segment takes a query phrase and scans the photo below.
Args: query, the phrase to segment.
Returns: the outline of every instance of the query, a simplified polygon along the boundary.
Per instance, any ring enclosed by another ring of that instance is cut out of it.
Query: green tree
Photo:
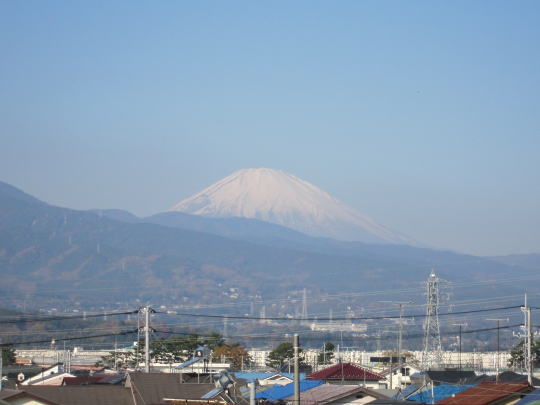
[[[334,344],[330,342],[326,342],[323,349],[319,352],[317,359],[318,364],[326,365],[327,364],[331,364],[332,359],[334,358],[334,354],[335,346]]]
[[[510,351],[510,358],[508,361],[508,365],[511,367],[516,367],[525,366],[524,362],[525,360],[525,353],[526,349],[524,340],[520,340]],[[540,341],[534,341],[531,348],[531,351],[533,359],[533,363],[534,367],[538,367],[540,364]]]
[[[248,352],[244,347],[237,343],[230,343],[226,342],[220,346],[216,347],[213,351],[213,357],[214,359],[223,357],[227,359],[231,364],[233,368],[237,370],[241,370],[242,368],[251,364],[251,359]]]
[[[285,366],[292,365],[294,360],[294,345],[288,342],[285,342],[280,344],[270,352],[266,361],[266,365],[275,369],[280,369]],[[302,349],[299,350],[300,363],[303,363]]]
[[[200,345],[207,346],[210,350],[214,350],[217,347],[221,346],[225,344],[225,340],[221,334],[214,332],[209,335],[209,336],[200,338],[198,346]]]
[[[2,354],[2,359],[3,365],[7,365],[14,364],[16,359],[15,352],[14,348],[10,345],[0,345],[0,349]]]
[[[208,336],[203,337],[196,334],[179,337],[172,337],[167,339],[161,338],[156,338],[151,340],[150,355],[151,361],[168,364],[183,362],[191,358],[195,350],[199,346],[206,346],[212,350],[216,347],[222,345],[224,341],[223,337],[217,333],[213,333]],[[126,366],[133,367],[143,362],[145,358],[145,340],[139,340],[137,348],[134,349],[111,352],[107,356],[103,356],[98,365],[104,365],[114,367],[116,362],[116,367]]]

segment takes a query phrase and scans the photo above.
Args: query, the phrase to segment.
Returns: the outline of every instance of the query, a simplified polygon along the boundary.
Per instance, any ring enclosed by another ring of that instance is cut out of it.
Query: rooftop
[[[322,405],[326,403],[333,402],[350,395],[359,394],[364,394],[376,398],[384,398],[385,396],[373,391],[357,385],[346,385],[324,384],[305,391],[301,396],[300,403],[304,405]],[[289,396],[284,400],[289,401],[294,401],[293,396]]]
[[[22,390],[14,391],[2,396],[2,398],[11,402],[18,398],[33,398],[53,404],[62,405],[93,405],[97,404],[104,405],[133,405],[131,391],[121,386],[101,386],[96,385],[92,386],[25,386]]]
[[[308,376],[308,379],[317,380],[340,380],[373,381],[385,380],[385,377],[380,374],[363,368],[350,363],[340,363],[316,372]]]
[[[271,402],[278,401],[282,399],[286,398],[294,394],[294,382],[286,385],[282,386],[277,385],[269,389],[260,392],[256,394],[256,399],[266,399]],[[300,393],[316,387],[323,384],[323,381],[317,380],[304,380],[300,382]]]
[[[459,405],[488,405],[496,401],[513,395],[516,396],[521,392],[526,392],[531,389],[527,383],[501,383],[497,384],[492,382],[482,382],[481,384],[463,391],[453,396],[448,397],[436,403],[438,404]]]
[[[406,398],[408,400],[429,403],[436,403],[439,401],[457,394],[463,391],[473,387],[473,385],[457,385],[441,384],[433,387],[433,391],[431,388],[414,394]]]

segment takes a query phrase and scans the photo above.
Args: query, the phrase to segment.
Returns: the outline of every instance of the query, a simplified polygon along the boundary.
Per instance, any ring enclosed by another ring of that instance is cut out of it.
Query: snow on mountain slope
[[[295,176],[279,170],[260,168],[258,169],[243,169],[236,172],[172,207],[169,211],[179,211],[190,214],[213,217],[238,217],[253,218],[285,226],[313,236],[328,237],[340,240],[379,243],[416,244],[414,241],[381,225],[369,217],[351,208],[315,186]]]

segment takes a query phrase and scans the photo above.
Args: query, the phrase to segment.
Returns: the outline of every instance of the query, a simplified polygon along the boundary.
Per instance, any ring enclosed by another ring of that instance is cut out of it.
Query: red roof
[[[528,383],[503,383],[497,384],[493,382],[482,382],[481,384],[463,391],[451,397],[448,397],[436,403],[438,404],[457,405],[487,405],[492,403],[495,401],[508,397],[512,395],[517,396],[520,391],[526,391],[529,387]]]
[[[383,380],[386,378],[380,374],[373,372],[350,363],[339,363],[335,365],[316,372],[308,376],[308,379],[315,380],[341,380],[376,381]]]

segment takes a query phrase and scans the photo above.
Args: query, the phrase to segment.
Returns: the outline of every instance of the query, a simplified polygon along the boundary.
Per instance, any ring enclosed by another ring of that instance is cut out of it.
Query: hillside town
[[[446,404],[514,405],[531,404],[540,396],[540,372],[537,368],[540,348],[532,332],[531,307],[521,305],[525,324],[523,339],[510,351],[501,351],[497,339],[497,351],[483,352],[462,350],[462,324],[459,325],[459,350],[444,351],[441,344],[439,296],[440,280],[433,270],[426,282],[426,312],[423,324],[423,350],[410,350],[405,347],[410,343],[403,334],[403,313],[398,318],[399,331],[397,345],[376,351],[360,350],[328,342],[317,348],[303,347],[298,333],[269,350],[245,347],[218,333],[207,335],[177,333],[170,337],[160,337],[151,320],[159,312],[146,305],[137,311],[144,321],[137,331],[138,340],[127,346],[117,344],[118,333],[109,334],[115,337],[115,346],[98,350],[75,346],[61,349],[60,341],[51,341],[48,348],[15,348],[11,345],[2,347],[2,357],[6,364],[0,364],[0,404],[36,405],[101,404],[157,405],[176,404],[270,405],[363,404]],[[349,326],[342,321],[328,321],[326,327],[314,328],[306,309],[302,317],[288,320],[311,325],[304,330],[320,332],[335,328],[342,335],[346,331],[368,333],[366,324]],[[501,324],[497,317],[497,327],[464,331],[468,333],[496,332],[499,340]],[[469,313],[501,311],[504,307],[463,311]],[[11,322],[29,322],[32,318],[12,318]],[[268,318],[255,318],[253,322],[266,325]],[[57,317],[40,317],[40,321],[58,321]],[[60,338],[69,344],[79,338]],[[111,312],[108,317],[126,314]]]
[[[407,352],[405,357],[395,358],[384,352],[345,352],[306,350],[301,352],[301,361],[285,357],[279,359],[281,367],[276,368],[269,366],[276,351],[246,350],[244,363],[235,365],[235,358],[214,355],[220,352],[200,345],[189,355],[189,359],[182,363],[154,361],[130,365],[123,361],[127,353],[133,353],[134,348],[120,348],[114,351],[85,350],[78,347],[69,352],[47,349],[15,350],[15,363],[4,367],[0,396],[1,404],[60,405],[75,404],[142,404],[151,405],[174,404],[294,404],[298,399],[303,404],[448,404],[524,404],[540,395],[540,391],[534,388],[540,381],[533,374],[531,383],[518,367],[508,368],[509,354],[463,352],[460,357],[461,367],[433,367],[425,371],[419,361],[421,353]],[[458,360],[453,353],[442,353],[448,360]],[[112,357],[114,363],[103,364]],[[292,344],[284,344],[290,351]]]

